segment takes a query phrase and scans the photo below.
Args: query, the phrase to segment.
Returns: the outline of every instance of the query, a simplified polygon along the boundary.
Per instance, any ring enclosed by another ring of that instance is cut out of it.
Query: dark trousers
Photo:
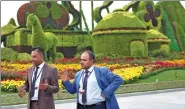
[[[77,109],[106,109],[106,102],[102,102],[100,103],[99,103],[91,105],[82,105],[78,103],[77,105]]]
[[[30,101],[30,109],[39,109],[38,106],[38,101]]]

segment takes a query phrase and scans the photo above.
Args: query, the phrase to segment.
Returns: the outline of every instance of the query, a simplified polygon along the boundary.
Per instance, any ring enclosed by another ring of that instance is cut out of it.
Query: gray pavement
[[[183,88],[181,89],[174,89],[158,91],[141,92],[135,93],[125,94],[117,95],[117,99],[120,107],[120,109],[185,109],[185,89]],[[69,100],[61,100],[55,101],[56,107],[56,109],[76,109],[76,101],[73,99]],[[26,105],[25,104],[23,105],[5,106],[1,107],[1,109],[25,109]]]

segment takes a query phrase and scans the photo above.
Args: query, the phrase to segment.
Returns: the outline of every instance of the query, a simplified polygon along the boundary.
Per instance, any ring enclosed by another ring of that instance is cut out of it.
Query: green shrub
[[[64,56],[62,53],[58,52],[57,51],[56,58],[63,58]]]
[[[14,61],[17,59],[18,55],[18,53],[12,49],[10,48],[1,48],[1,60]]]
[[[153,56],[158,57],[158,56],[161,57],[159,56],[165,57],[170,55],[170,50],[169,45],[165,44],[163,44],[159,47],[161,48],[157,50],[153,50],[152,53]]]
[[[24,61],[28,61],[32,59],[31,55],[26,53],[19,53],[18,56],[17,60]]]
[[[75,58],[80,58],[81,57],[81,53],[77,52],[75,55]]]
[[[143,42],[141,41],[134,41],[132,42],[131,42],[130,46],[130,50],[131,56],[138,57],[144,57],[145,55],[145,47]]]

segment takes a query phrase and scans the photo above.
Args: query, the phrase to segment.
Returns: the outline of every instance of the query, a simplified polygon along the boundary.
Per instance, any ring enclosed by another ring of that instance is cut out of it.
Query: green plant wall
[[[144,56],[148,54],[146,49],[147,45],[146,36],[145,34],[140,34],[134,33],[136,34],[132,33],[122,34],[116,33],[118,34],[111,34],[95,35],[93,36],[93,40],[94,46],[93,46],[95,54],[107,54],[105,55],[115,54],[115,57],[117,54],[117,56],[121,55],[122,56],[130,56],[130,42],[134,40],[139,40],[143,41],[145,48]]]
[[[136,41],[132,41],[130,44],[130,52],[131,56],[136,57],[145,57],[148,55],[144,52],[146,52],[146,47],[143,42],[144,41],[137,40]]]
[[[30,45],[31,47],[31,36],[30,32],[27,32],[26,29],[17,29],[14,34],[11,34],[7,36],[7,40],[6,41],[7,47],[11,46],[24,45]]]
[[[15,61],[17,59],[18,55],[18,53],[12,49],[10,48],[1,48],[1,60]]]
[[[157,56],[168,57],[170,54],[170,49],[168,44],[161,44],[159,49],[156,49],[151,52],[151,55],[154,56],[159,57]]]
[[[153,1],[140,1],[136,9],[136,7],[133,7],[134,13],[142,22],[143,20],[143,22],[146,26],[148,29],[153,29],[160,30],[161,26],[161,20],[163,17],[163,9],[161,5],[157,4],[154,5]],[[153,8],[149,11],[147,11],[147,4],[150,4],[152,7]],[[157,14],[160,14],[157,16],[155,12],[161,12]],[[156,24],[155,25],[152,23],[155,23],[154,20],[154,19],[156,20]],[[145,16],[148,20],[149,21],[145,21]],[[150,12],[151,11],[153,12]]]
[[[183,29],[178,23],[174,22],[173,21],[173,25],[175,30],[175,35],[178,40],[179,45],[181,49],[181,50],[185,52],[185,34]]]
[[[85,43],[89,46],[92,46],[92,43],[91,36],[90,36],[87,34],[82,34],[78,33],[80,34],[74,33],[66,33],[62,34],[58,33],[60,34],[56,34],[58,38],[59,42],[57,46],[69,47],[72,46],[78,46]]]
[[[148,48],[149,55],[151,56],[153,53],[154,55],[153,51],[157,51],[158,49],[158,52],[161,47],[161,45],[165,45],[164,44],[168,46],[169,46],[168,48],[170,48],[170,42],[170,41],[167,36],[166,36],[162,33],[156,30],[152,29],[150,29],[147,33]]]
[[[166,26],[166,33],[164,33],[171,41],[170,47],[172,51],[176,51],[179,52],[180,50],[176,39],[174,35],[175,35],[173,28],[168,18],[169,17],[167,12],[164,10],[164,14],[163,21],[164,19],[166,23],[167,24],[163,26]]]
[[[180,25],[181,25],[184,31],[185,31],[185,25],[184,20],[185,14],[185,10],[181,3],[179,2],[181,1],[160,1],[156,3],[159,4],[160,4],[167,13],[169,17],[169,21],[172,22],[176,22]]]
[[[102,18],[102,15],[101,14],[103,9],[107,9],[107,10],[109,14],[109,6],[114,2],[112,1],[104,1],[102,5],[98,7],[97,6],[94,10],[94,17],[97,24]]]
[[[137,6],[133,7],[132,10],[134,13],[135,13],[141,10],[145,10],[146,6],[146,4],[152,4],[150,5],[154,6],[154,2],[152,1],[140,1]]]
[[[46,32],[52,32],[57,36],[58,40],[57,47],[65,47],[82,46],[91,46],[91,48],[93,44],[92,43],[92,36],[88,35],[87,32],[81,32],[65,31],[57,30],[51,31],[53,30],[49,30]],[[31,46],[31,31],[27,29],[23,29],[23,28],[21,29],[17,29],[15,33],[7,36],[7,38],[6,42],[8,47],[12,46],[23,45]]]
[[[138,17],[133,14],[129,12],[119,11],[121,12],[114,12],[109,14],[102,19],[96,26],[94,30],[95,31],[101,29],[110,29],[110,31],[113,27],[113,29],[115,28],[119,29],[117,28],[130,28],[126,30],[129,30],[131,28],[146,28],[146,26],[144,24]]]

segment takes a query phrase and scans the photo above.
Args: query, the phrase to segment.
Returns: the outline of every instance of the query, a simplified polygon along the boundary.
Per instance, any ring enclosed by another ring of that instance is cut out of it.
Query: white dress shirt
[[[34,95],[31,99],[32,100],[38,100],[39,87],[40,83],[41,76],[43,71],[43,67],[45,63],[44,61],[43,63],[38,66],[39,68],[37,73],[37,77],[38,77],[36,80],[35,87],[36,87]],[[34,73],[36,69],[37,68],[35,68],[32,75],[32,82],[34,77],[35,76]]]
[[[86,105],[90,105],[95,104],[106,100],[101,96],[102,91],[98,84],[97,80],[95,75],[94,66],[93,66],[88,69],[89,73],[88,75],[89,75],[87,82],[87,91],[86,96],[87,100]],[[85,70],[84,70],[80,80],[80,89],[78,89],[81,90],[82,90],[83,86],[83,80],[85,76]],[[79,93],[78,92],[78,97],[79,103],[83,105],[82,100],[82,94],[81,94],[79,90]]]

